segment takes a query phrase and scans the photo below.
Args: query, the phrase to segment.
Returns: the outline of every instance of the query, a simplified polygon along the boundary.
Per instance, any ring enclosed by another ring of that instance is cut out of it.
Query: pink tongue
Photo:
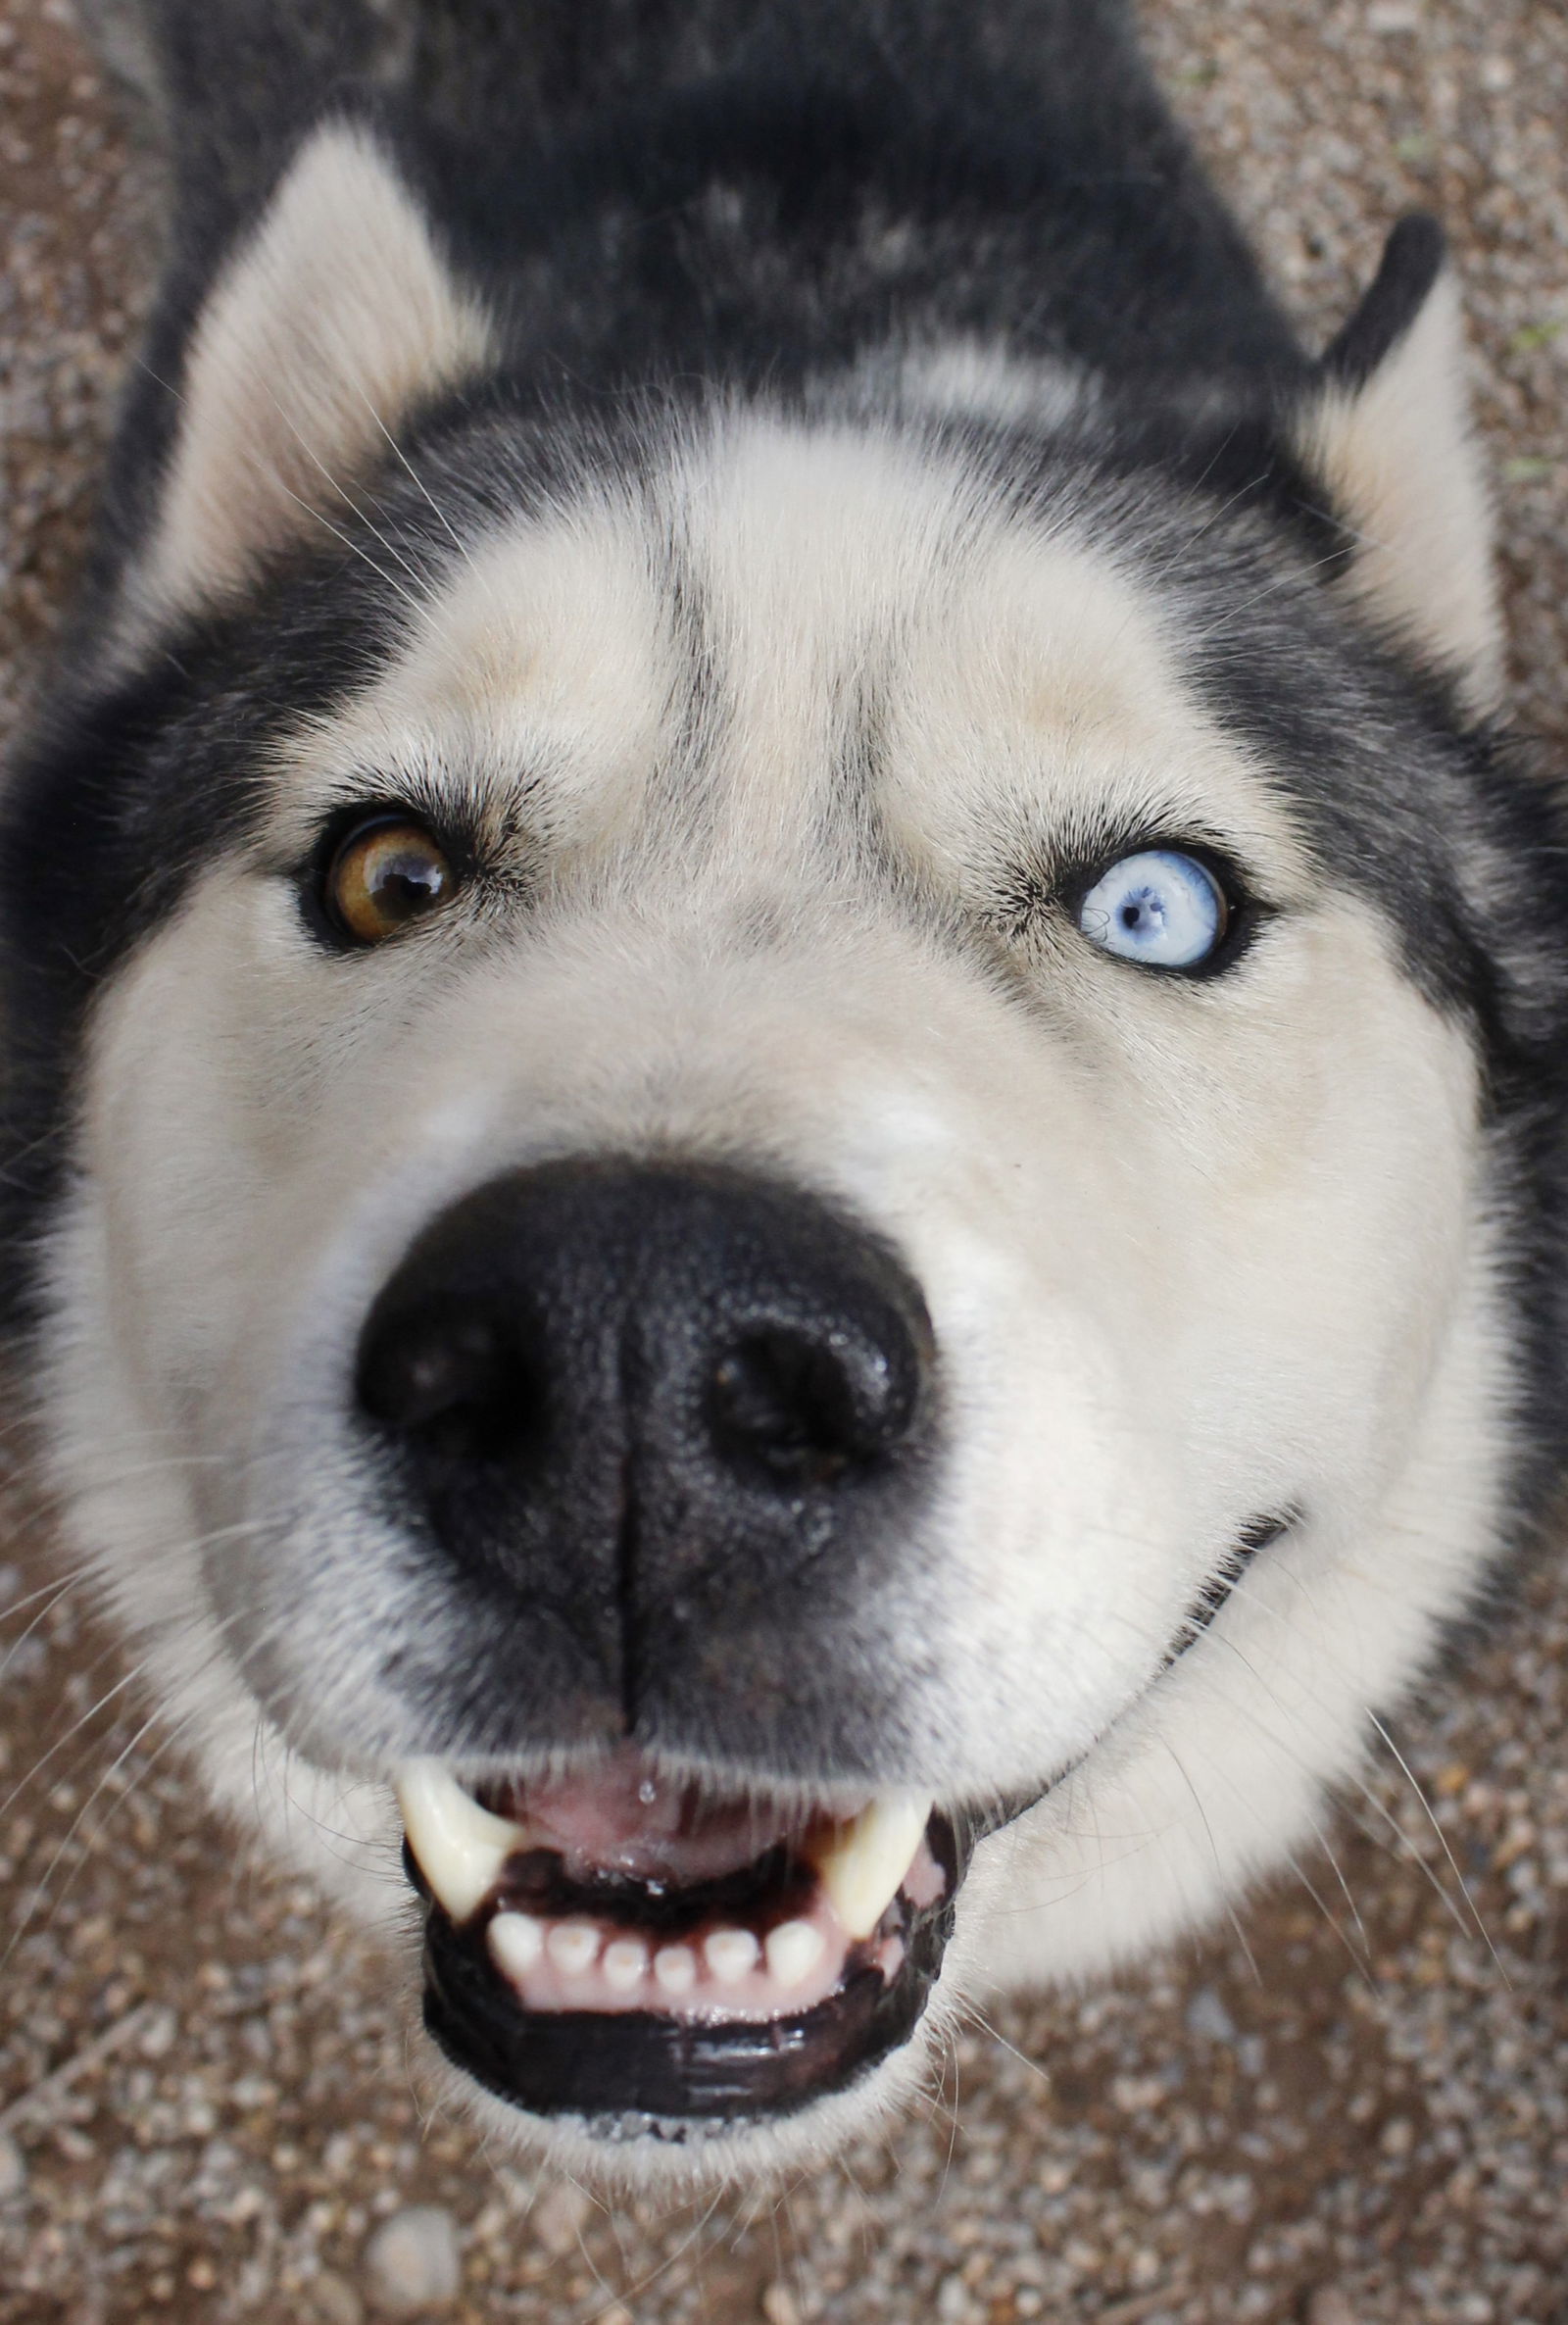
[[[786,1836],[803,1832],[811,1820],[754,1800],[706,1798],[697,1782],[661,1776],[641,1753],[626,1747],[613,1756],[558,1779],[516,1786],[491,1805],[527,1827],[535,1846],[559,1850],[569,1871],[616,1872],[637,1880],[687,1885],[745,1867]]]

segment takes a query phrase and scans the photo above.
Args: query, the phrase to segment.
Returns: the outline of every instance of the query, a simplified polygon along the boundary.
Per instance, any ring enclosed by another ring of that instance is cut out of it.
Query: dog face
[[[181,438],[120,620],[113,749],[139,768],[138,812],[52,874],[44,762],[24,783],[7,874],[24,953],[74,877],[116,957],[79,1022],[66,1173],[44,1209],[44,1413],[74,1522],[225,1791],[251,1810],[258,1735],[291,1755],[277,1836],[380,1913],[403,1822],[424,1905],[426,2017],[459,2076],[510,2130],[634,2172],[768,2167],[838,2137],[917,2079],[943,2025],[986,1981],[1095,1965],[1190,1922],[1309,1831],[1323,1789],[1354,1762],[1360,1722],[1468,1600],[1515,1488],[1520,1378],[1501,1320],[1512,1250],[1478,994],[1523,1052],[1556,1009],[1544,916],[1470,740],[1365,627],[1368,595],[1476,692],[1491,683],[1471,470],[1441,418],[1450,360],[1429,314],[1399,343],[1404,375],[1302,413],[1299,437],[1345,497],[1395,489],[1387,440],[1419,414],[1443,456],[1419,517],[1461,546],[1424,598],[1393,534],[1335,589],[1254,514],[1096,467],[1090,391],[974,364],[906,366],[782,411],[705,399],[545,430],[480,398],[448,402],[392,456],[382,424],[485,367],[487,323],[444,273],[410,199],[365,142],[332,131],[309,149],[197,329]],[[373,244],[373,328],[317,272],[367,266]],[[289,1798],[359,1821],[358,1872]],[[258,349],[284,346],[287,406],[256,390]],[[178,634],[177,675],[141,676]]]

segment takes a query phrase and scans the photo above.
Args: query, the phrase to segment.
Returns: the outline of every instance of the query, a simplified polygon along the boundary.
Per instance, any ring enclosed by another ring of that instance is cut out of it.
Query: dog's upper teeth
[[[934,1805],[928,1797],[900,1793],[881,1796],[857,1817],[835,1828],[812,1855],[821,1882],[842,1925],[853,1940],[870,1936],[910,1867]]]
[[[439,1760],[420,1758],[405,1761],[396,1775],[396,1790],[410,1848],[433,1893],[453,1921],[466,1920],[495,1885],[508,1858],[527,1842],[522,1828],[482,1808],[447,1772]]]

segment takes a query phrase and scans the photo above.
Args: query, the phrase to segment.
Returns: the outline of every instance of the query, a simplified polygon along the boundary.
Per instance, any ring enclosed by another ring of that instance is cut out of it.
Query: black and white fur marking
[[[362,1825],[363,1866],[265,1797],[277,1843],[384,1920],[399,1769],[440,1760],[476,1786],[645,1759],[726,1795],[930,1798],[975,1847],[928,2008],[861,2072],[799,2070],[788,2105],[662,2113],[517,2107],[452,2074],[486,2120],[582,2166],[757,2173],[825,2149],[914,2086],[964,1995],[1096,1970],[1201,1921],[1308,1835],[1377,1709],[1420,1673],[1535,1519],[1563,1466],[1563,1081],[1568,864],[1560,807],[1498,724],[1499,636],[1452,282],[1429,221],[1396,227],[1376,283],[1321,360],[1303,352],[1160,103],[1113,0],[393,0],[110,1],[104,37],[164,124],[175,191],[166,285],[109,468],[97,549],[52,696],[10,772],[0,841],[10,1318],[77,1541],[238,1812],[287,1746],[293,1796]],[[1230,933],[1191,974],[1111,958],[1076,915],[1107,866],[1153,850],[1208,866]],[[379,816],[439,849],[451,899],[381,945],[353,941],[329,891],[346,838]],[[372,1394],[365,1334],[431,1238],[462,1328],[422,1322]]]

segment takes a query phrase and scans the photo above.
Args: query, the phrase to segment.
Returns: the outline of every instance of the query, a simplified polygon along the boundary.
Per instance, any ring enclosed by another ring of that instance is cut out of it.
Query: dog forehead
[[[1073,512],[1025,504],[978,461],[916,430],[795,422],[750,414],[690,432],[640,474],[594,482],[568,503],[485,527],[415,601],[400,643],[369,685],[287,739],[284,793],[365,768],[412,768],[513,791],[524,781],[564,841],[624,835],[665,778],[689,809],[698,771],[707,838],[757,847],[767,829],[785,851],[859,796],[846,776],[870,770],[894,836],[946,858],[970,859],[982,828],[996,839],[999,805],[1025,796],[1043,816],[1092,808],[1109,818],[1221,820],[1277,855],[1295,851],[1240,748],[1224,741],[1180,674],[1178,650],[1150,582]]]
[[[406,591],[398,634],[371,680],[285,729],[272,750],[278,808],[312,817],[322,794],[416,775],[422,785],[448,783],[480,806],[491,791],[549,791],[553,821],[578,839],[630,809],[657,756],[676,683],[677,658],[667,600],[650,556],[650,532],[630,495],[604,491],[544,515],[454,539],[455,553],[417,592]]]

